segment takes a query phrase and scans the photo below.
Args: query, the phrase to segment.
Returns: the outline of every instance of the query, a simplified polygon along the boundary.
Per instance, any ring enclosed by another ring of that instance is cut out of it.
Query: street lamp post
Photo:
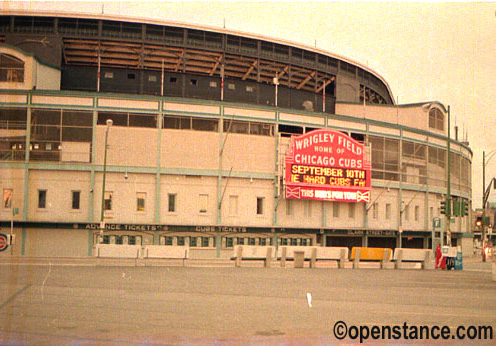
[[[482,251],[485,251],[485,224],[484,226],[485,220],[486,198],[485,172],[485,170],[486,166],[496,153],[496,150],[492,150],[494,151],[489,152],[487,161],[485,151],[483,151],[483,158],[482,162],[483,168],[482,172],[483,174],[483,184],[482,205],[482,240],[481,238],[482,246]],[[483,262],[485,262],[487,257],[483,255],[482,258]]]
[[[102,187],[101,207],[100,228],[100,236],[98,242],[99,243],[100,242],[100,238],[103,234],[104,227],[102,226],[104,221],[105,199],[105,192],[106,172],[107,154],[108,140],[108,136],[109,130],[113,123],[113,119],[107,119],[106,122],[107,126],[105,136],[104,158],[103,170]]]

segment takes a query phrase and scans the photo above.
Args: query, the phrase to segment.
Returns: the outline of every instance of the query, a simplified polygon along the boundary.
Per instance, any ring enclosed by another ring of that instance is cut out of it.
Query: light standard
[[[482,205],[482,240],[481,238],[482,244],[482,251],[485,251],[485,212],[487,200],[486,194],[485,177],[485,170],[486,166],[496,153],[496,150],[492,150],[492,151],[488,153],[488,157],[486,161],[486,155],[484,150],[483,153],[483,158],[482,162],[483,166],[483,184]],[[484,254],[482,257],[483,262],[487,261],[486,260],[486,256]]]
[[[104,226],[103,222],[104,222],[105,199],[105,192],[106,170],[107,154],[108,140],[108,136],[109,130],[113,123],[113,119],[107,119],[106,122],[107,126],[105,136],[104,158],[103,173],[102,189],[101,206],[100,228],[100,235],[98,243],[100,242],[100,239],[103,234]]]

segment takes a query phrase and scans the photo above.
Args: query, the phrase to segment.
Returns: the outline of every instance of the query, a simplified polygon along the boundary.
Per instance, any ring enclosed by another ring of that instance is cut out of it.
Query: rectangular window
[[[254,90],[253,86],[246,86],[246,92],[250,92],[250,93],[254,91]]]
[[[234,195],[230,195],[232,196],[229,196],[229,216],[237,216],[238,214],[238,196]]]
[[[105,72],[104,77],[106,79],[113,79],[114,75],[114,73],[112,72]]]
[[[312,216],[311,209],[311,201],[307,200],[304,203],[304,216],[306,217],[310,217]]]
[[[5,209],[9,209],[12,208],[12,203],[13,189],[4,189],[3,192],[3,205]]]
[[[75,210],[79,210],[80,208],[80,191],[72,191],[72,209]]]
[[[136,211],[145,211],[145,207],[146,193],[141,192],[137,192],[139,193],[136,193],[137,207]]]
[[[208,195],[206,194],[200,194],[199,197],[199,207],[200,205],[199,212],[202,213],[207,213],[208,201]]]
[[[352,203],[347,204],[349,205],[348,213],[348,217],[354,219],[355,217],[355,205],[356,204]]]
[[[282,238],[281,237],[280,242],[282,246],[287,246],[288,244],[288,239],[286,238]]]
[[[127,76],[128,79],[130,79],[134,80],[136,77],[137,76],[133,73],[128,73]]]
[[[181,236],[177,238],[177,245],[180,246],[185,246],[185,237],[184,237]]]
[[[104,210],[107,211],[111,211],[112,209],[112,202],[113,192],[109,191],[105,191],[104,206]]]
[[[229,237],[227,237],[226,240],[226,247],[230,248],[233,247],[233,238]]]
[[[197,247],[197,237],[190,237],[190,241],[189,246],[192,247]]]
[[[263,206],[264,198],[262,197],[257,197],[257,215],[263,215]]]
[[[434,207],[430,207],[430,218],[432,219],[434,216]]]
[[[209,237],[202,237],[202,247],[209,247]]]
[[[47,192],[46,190],[38,190],[38,208],[42,209],[46,208],[46,204]]]
[[[209,84],[210,87],[215,88],[217,87],[217,82],[215,81],[210,81]]]
[[[407,205],[406,207],[405,205],[404,212],[403,210],[405,220],[408,221],[409,219],[409,205]]]
[[[290,245],[291,243],[291,246],[297,246],[298,244],[298,239],[296,238],[291,238],[290,242],[291,241]]]
[[[237,240],[237,244],[240,245],[244,245],[245,241],[245,238],[241,237],[238,237]]]
[[[176,212],[176,194],[168,194],[168,212]]]
[[[293,201],[290,199],[286,199],[286,215],[289,216],[293,215]]]
[[[190,79],[190,85],[195,86],[199,85],[198,84],[198,81],[195,79]]]
[[[235,90],[235,84],[231,83],[228,83],[228,89],[231,90]]]
[[[157,80],[157,76],[153,75],[149,75],[148,77],[148,81],[151,82],[156,82]]]
[[[419,206],[415,206],[415,211],[414,209],[415,215],[415,221],[419,221],[420,215],[420,208]]]
[[[339,202],[334,202],[333,205],[333,217],[335,218],[339,218],[339,214],[340,206]]]
[[[266,246],[267,242],[267,238],[259,238],[259,245],[264,246]]]
[[[392,219],[391,218],[391,204],[387,203],[386,205],[385,212],[385,218],[388,220]]]
[[[374,202],[372,207],[373,209],[373,219],[378,219],[379,210],[377,209],[379,209],[378,204],[378,202]]]
[[[165,245],[171,246],[173,243],[173,237],[171,237],[167,236],[166,238],[165,236]]]
[[[255,238],[248,238],[248,245],[255,245]]]

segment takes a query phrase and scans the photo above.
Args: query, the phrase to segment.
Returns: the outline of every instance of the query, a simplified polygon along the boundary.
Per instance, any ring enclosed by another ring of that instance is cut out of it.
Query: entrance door
[[[326,246],[329,247],[348,247],[351,252],[351,247],[361,247],[362,245],[362,237],[354,237],[350,236],[346,237],[342,236],[327,236],[326,239]]]
[[[385,248],[389,248],[394,250],[396,247],[396,238],[392,237],[369,237],[368,240],[368,247]]]

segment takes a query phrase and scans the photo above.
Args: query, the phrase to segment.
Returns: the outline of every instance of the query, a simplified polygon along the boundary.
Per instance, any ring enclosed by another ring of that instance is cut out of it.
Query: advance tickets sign
[[[306,199],[351,202],[370,202],[371,195],[371,167],[369,156],[366,152],[364,145],[360,143],[343,133],[327,129],[312,131],[304,135],[292,137],[285,160],[285,198],[296,199]]]

